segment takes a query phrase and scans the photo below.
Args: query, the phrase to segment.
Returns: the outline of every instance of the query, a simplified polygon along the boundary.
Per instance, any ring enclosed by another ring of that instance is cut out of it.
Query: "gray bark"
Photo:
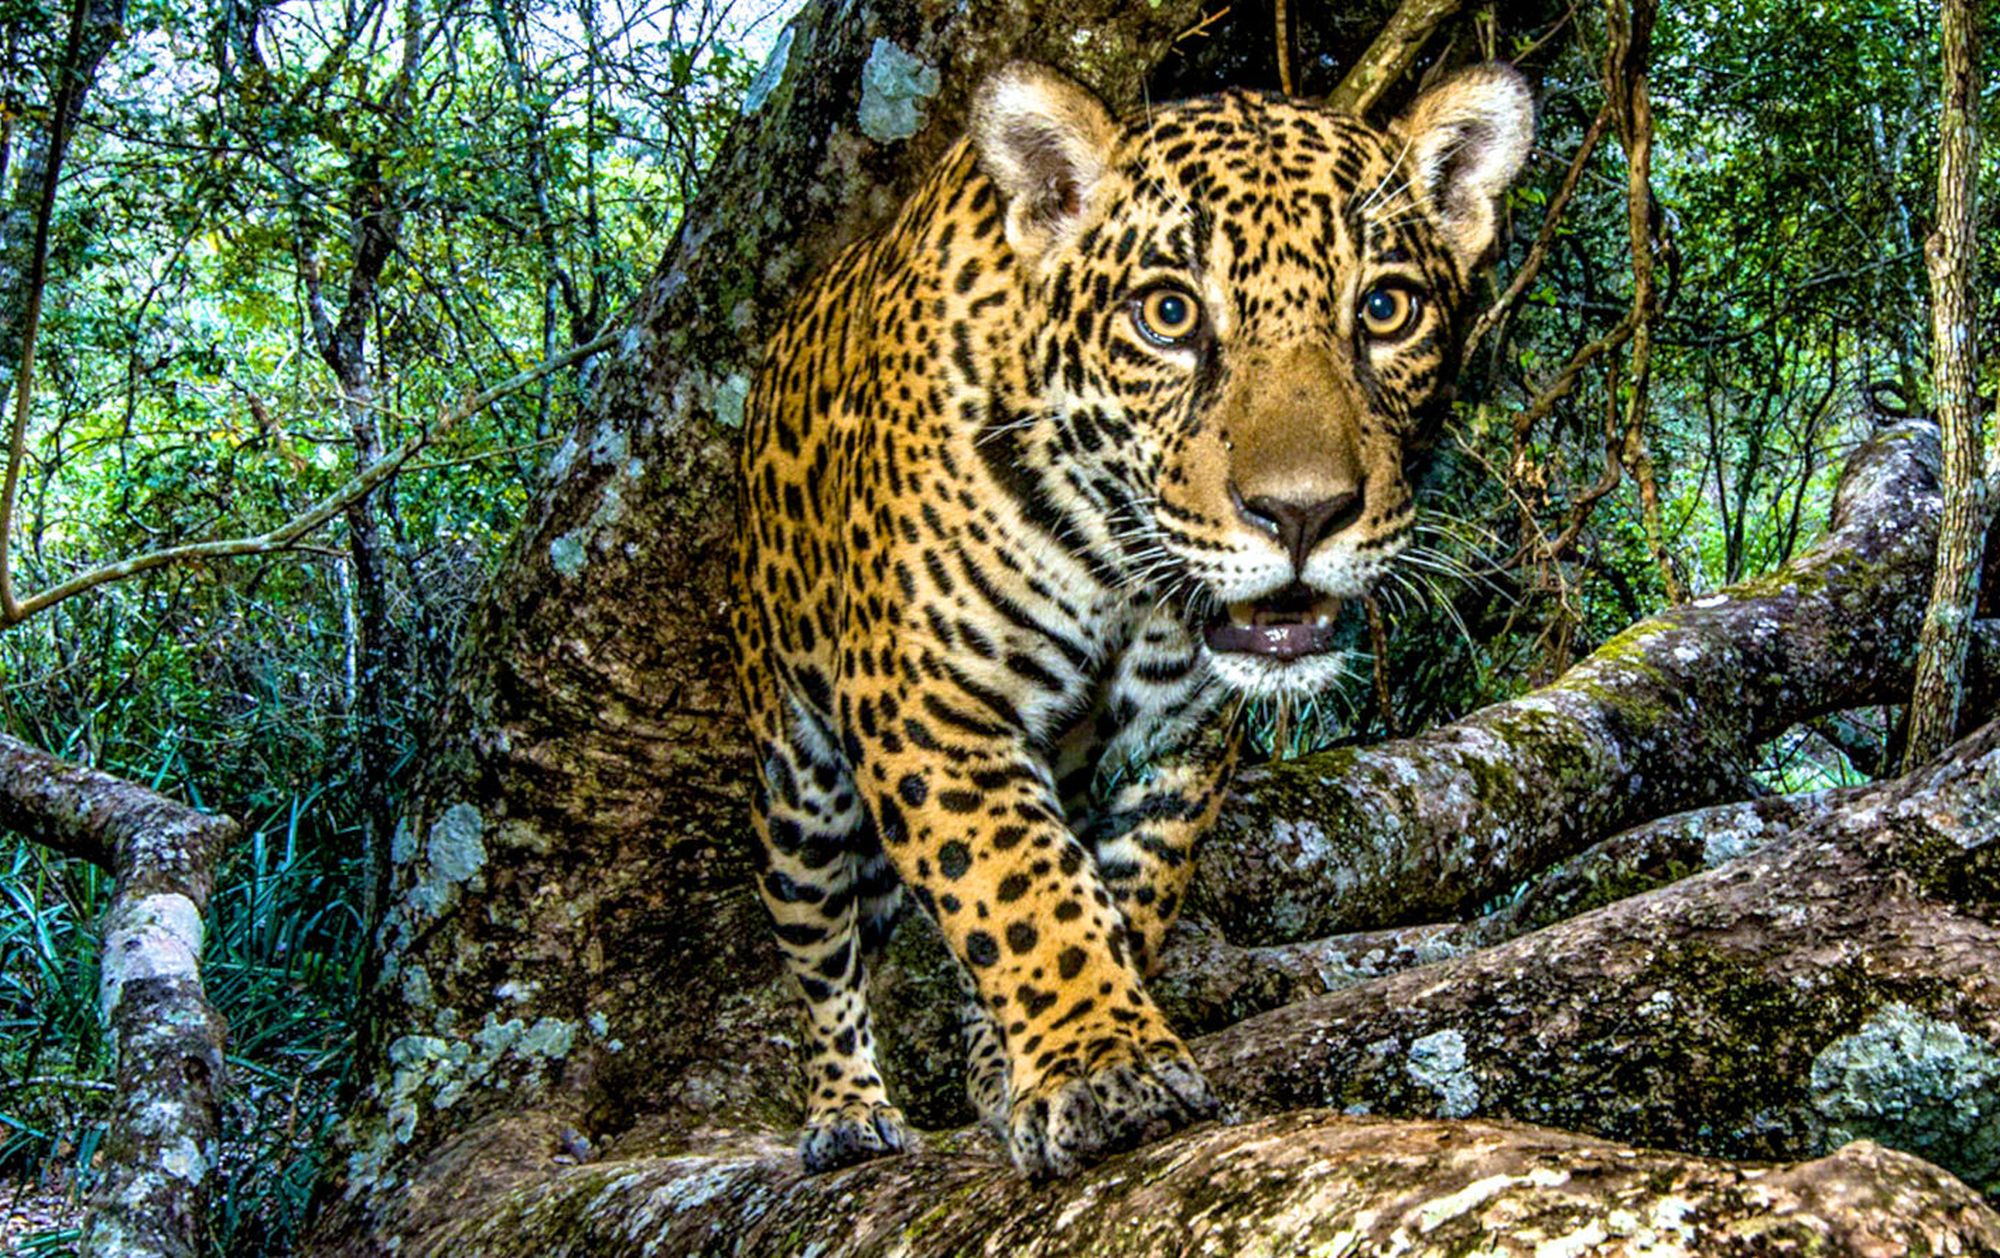
[[[82,1253],[103,1258],[162,1255],[177,1258],[207,1253],[207,1209],[215,1178],[224,1027],[207,1002],[199,972],[203,910],[212,887],[214,864],[238,833],[230,819],[204,814],[118,778],[64,762],[0,734],[0,826],[114,872],[114,898],[103,925],[100,996],[117,1061],[117,1099],[84,1226]]]

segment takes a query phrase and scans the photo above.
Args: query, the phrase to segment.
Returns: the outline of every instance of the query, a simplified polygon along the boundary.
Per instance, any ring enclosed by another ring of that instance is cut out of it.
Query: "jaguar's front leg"
[[[1163,944],[1180,911],[1194,867],[1195,843],[1216,820],[1237,762],[1242,734],[1241,719],[1230,719],[1223,728],[1207,731],[1194,747],[1146,771],[1142,778],[1117,788],[1086,829],[1102,880],[1127,923],[1129,947],[1142,974],[1150,977],[1158,972]]]
[[[1121,916],[1086,850],[1063,822],[1047,771],[1015,734],[997,728],[987,716],[932,700],[925,712],[864,751],[861,779],[887,855],[938,923],[996,1027],[1008,1070],[1007,1136],[1016,1165],[1031,1175],[1066,1174],[1097,1158],[1166,1134],[1216,1110],[1216,1101],[1185,1047],[1148,996]]]

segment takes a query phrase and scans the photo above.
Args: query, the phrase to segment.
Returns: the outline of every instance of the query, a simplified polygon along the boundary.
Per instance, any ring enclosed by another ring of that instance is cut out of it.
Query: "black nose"
[[[1289,555],[1296,573],[1302,573],[1308,557],[1321,540],[1353,523],[1361,514],[1363,507],[1363,487],[1358,484],[1353,489],[1317,500],[1303,501],[1264,496],[1243,499],[1232,490],[1239,513],[1249,522],[1275,534],[1281,546]]]

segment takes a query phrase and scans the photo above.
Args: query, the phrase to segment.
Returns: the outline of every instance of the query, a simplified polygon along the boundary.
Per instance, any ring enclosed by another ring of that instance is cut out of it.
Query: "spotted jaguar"
[[[809,1023],[803,1162],[817,1172],[904,1149],[912,1137],[879,1072],[863,976],[908,892],[937,923],[962,969],[970,1096],[1028,1175],[1059,1175],[1217,1112],[1215,1095],[1144,987],[1186,892],[1196,838],[1217,814],[1236,753],[1235,699],[1316,692],[1344,670],[1338,613],[1376,584],[1410,542],[1415,508],[1407,467],[1449,400],[1471,280],[1496,245],[1501,199],[1532,142],[1532,95],[1511,68],[1479,65],[1433,86],[1387,127],[1281,96],[1235,91],[1115,117],[1088,90],[1048,68],[1015,63],[977,88],[968,128],[890,223],[845,250],[796,294],[771,341],[746,407],[734,642],[760,774],[752,811],[763,844],[760,887]]]

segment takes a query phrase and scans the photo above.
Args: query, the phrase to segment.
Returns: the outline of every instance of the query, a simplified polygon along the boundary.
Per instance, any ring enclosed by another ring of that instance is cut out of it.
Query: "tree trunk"
[[[403,653],[389,609],[388,551],[381,522],[396,519],[393,476],[374,493],[356,498],[343,510],[352,569],[351,724],[364,882],[364,921],[379,922],[389,882],[385,837],[390,829],[394,751],[387,690],[402,670]],[[362,474],[385,457],[376,374],[369,360],[367,332],[376,319],[381,276],[401,237],[404,191],[383,171],[393,160],[386,151],[350,153],[347,186],[350,256],[342,304],[336,317],[327,307],[319,264],[310,244],[302,206],[295,208],[300,267],[316,351],[340,386],[341,412],[352,442],[355,471]],[[382,144],[398,142],[411,119],[411,100],[426,32],[423,0],[406,0],[400,64],[373,106],[393,125]]]
[[[962,128],[967,95],[985,71],[1012,57],[1040,58],[1076,73],[1122,109],[1141,104],[1146,73],[1201,13],[1195,0],[1136,6],[1105,0],[1066,6],[1061,23],[1019,0],[981,0],[964,9],[808,7],[783,34],[666,262],[645,288],[622,345],[605,354],[592,412],[552,460],[550,489],[528,518],[493,595],[470,622],[452,694],[391,849],[394,890],[382,928],[382,971],[364,1047],[365,1082],[333,1188],[348,1206],[326,1235],[369,1235],[368,1211],[400,1205],[404,1165],[494,1108],[542,1107],[600,1140],[644,1113],[685,1125],[728,1113],[771,1113],[789,1075],[793,1014],[748,876],[747,753],[722,624],[726,625],[736,431],[764,329],[802,275],[895,208]],[[663,1002],[659,976],[675,975],[676,998]]]
[[[1978,62],[1979,8],[1978,0],[1943,0],[1943,103],[1937,195],[1937,222],[1925,250],[1931,293],[1934,393],[1943,439],[1944,512],[1937,569],[1923,627],[1915,686],[1911,697],[1906,765],[1922,764],[1953,739],[1961,711],[1964,660],[1978,594],[1987,511],[1984,459],[1984,419],[1976,389],[1978,339],[1973,295],[1977,284]]]

